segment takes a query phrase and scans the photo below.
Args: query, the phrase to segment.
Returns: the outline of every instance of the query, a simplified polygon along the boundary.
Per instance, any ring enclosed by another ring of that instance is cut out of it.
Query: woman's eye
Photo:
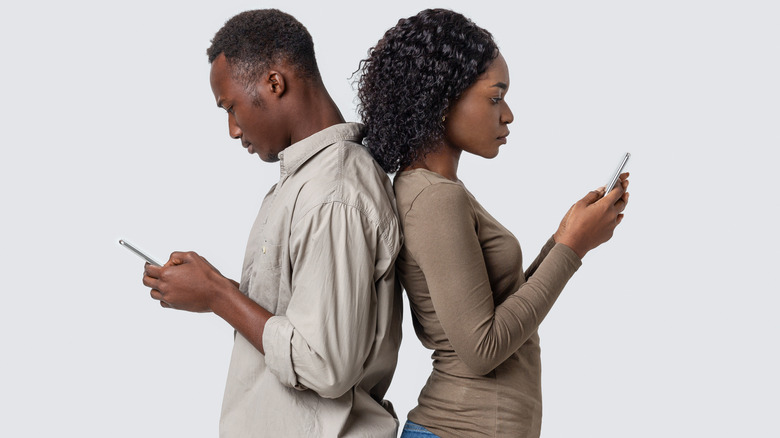
[[[491,100],[494,104],[498,104],[501,100],[504,100],[500,97],[493,97],[495,98],[491,98]]]

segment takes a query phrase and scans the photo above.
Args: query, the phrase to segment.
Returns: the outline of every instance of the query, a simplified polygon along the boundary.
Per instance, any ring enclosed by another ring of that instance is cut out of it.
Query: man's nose
[[[242,132],[240,128],[236,122],[233,114],[228,114],[229,134],[231,138],[238,139],[242,137]]]

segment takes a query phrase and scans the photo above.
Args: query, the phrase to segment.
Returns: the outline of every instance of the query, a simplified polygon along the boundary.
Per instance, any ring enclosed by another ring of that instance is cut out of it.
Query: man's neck
[[[296,101],[300,103],[294,112],[295,121],[292,125],[290,141],[293,144],[331,126],[346,122],[339,109],[325,88],[321,81],[319,81],[306,89],[300,99]]]

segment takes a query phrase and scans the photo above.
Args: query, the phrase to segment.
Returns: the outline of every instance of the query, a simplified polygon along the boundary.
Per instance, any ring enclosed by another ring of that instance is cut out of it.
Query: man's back
[[[221,436],[327,436],[394,437],[398,426],[391,407],[381,402],[393,375],[400,343],[401,301],[393,267],[401,243],[391,182],[360,143],[360,124],[340,124],[327,128],[287,148],[281,153],[281,179],[265,198],[249,238],[240,287],[241,292],[275,315],[267,321],[263,337],[265,356],[241,335],[237,334],[226,387],[221,424]]]

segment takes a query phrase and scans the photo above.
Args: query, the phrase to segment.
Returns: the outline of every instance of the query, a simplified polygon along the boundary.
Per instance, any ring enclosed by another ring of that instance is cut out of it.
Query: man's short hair
[[[263,9],[243,12],[229,19],[215,35],[207,52],[209,63],[213,62],[220,54],[224,54],[234,76],[244,81],[248,86],[268,70],[273,63],[286,62],[295,68],[297,74],[304,79],[313,79],[319,77],[312,38],[307,29],[292,16],[276,9]]]

